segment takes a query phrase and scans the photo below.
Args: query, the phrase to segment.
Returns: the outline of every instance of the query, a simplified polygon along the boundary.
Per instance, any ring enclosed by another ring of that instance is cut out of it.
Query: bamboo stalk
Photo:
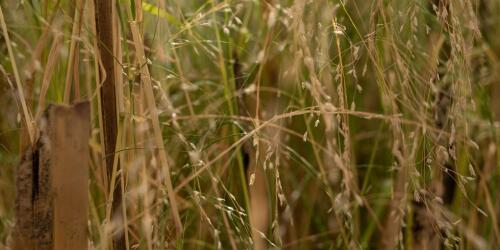
[[[102,130],[104,141],[104,150],[107,180],[109,185],[112,176],[114,164],[117,135],[117,115],[115,81],[115,62],[113,54],[114,53],[113,24],[113,1],[107,0],[95,0],[95,13],[97,37],[101,69],[99,77],[101,85],[100,93],[102,124]],[[118,178],[116,184],[113,188],[113,200],[107,202],[112,202],[111,214],[121,213],[120,205],[121,201],[120,180]],[[125,240],[122,233],[117,233],[113,238],[113,245],[114,249],[125,249]],[[113,216],[113,218],[122,218],[122,216]]]

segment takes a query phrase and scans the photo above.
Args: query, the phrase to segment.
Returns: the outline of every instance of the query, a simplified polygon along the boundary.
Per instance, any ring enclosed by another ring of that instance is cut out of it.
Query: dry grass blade
[[[500,1],[467,1],[436,0],[362,1],[296,0],[232,1],[76,0],[72,1],[2,0],[0,11],[0,76],[0,218],[0,249],[12,247],[15,216],[15,172],[21,157],[23,169],[39,175],[35,164],[25,164],[34,154],[18,155],[36,140],[44,108],[51,103],[68,103],[84,98],[90,101],[89,174],[89,191],[88,247],[92,249],[264,249],[496,249],[500,244],[500,179],[499,93],[500,23]],[[19,219],[47,221],[41,206],[38,215]],[[27,183],[20,188],[29,192],[34,186]],[[40,244],[52,236],[40,235]]]
[[[62,41],[62,35],[56,35],[53,42],[49,53],[47,62],[42,80],[40,92],[38,100],[38,108],[35,117],[35,121],[40,117],[45,106],[46,95],[50,85],[50,82],[54,73],[56,64],[60,57],[60,48]]]
[[[134,42],[135,50],[137,54],[137,58],[139,65],[143,65],[140,70],[141,76],[141,80],[144,84],[145,96],[151,119],[153,128],[155,145],[158,149],[158,156],[162,167],[165,168],[167,193],[168,195],[176,228],[177,235],[180,236],[183,230],[183,228],[179,213],[176,197],[173,187],[171,177],[171,169],[168,162],[166,154],[166,150],[164,147],[160,124],[158,116],[159,114],[156,106],[152,83],[147,65],[146,58],[144,51],[144,46],[139,32],[139,28],[136,22],[131,22],[131,29]]]
[[[21,105],[22,109],[23,116],[23,120],[27,130],[31,143],[33,143],[35,139],[34,123],[30,112],[27,106],[26,101],[24,94],[22,82],[19,73],[11,43],[2,8],[0,5],[0,24],[2,28],[3,35],[8,52],[12,67],[15,79],[16,85],[16,89],[19,96],[19,101]]]

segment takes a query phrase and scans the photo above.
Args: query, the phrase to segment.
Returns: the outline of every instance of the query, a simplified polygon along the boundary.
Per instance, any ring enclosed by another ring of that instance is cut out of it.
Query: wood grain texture
[[[72,107],[60,106],[51,106],[48,111],[49,121],[49,130],[51,142],[51,157],[50,161],[52,185],[54,216],[53,225],[54,249],[87,249],[88,191],[88,161],[89,151],[88,144],[90,128],[89,120],[90,108],[88,103],[79,103]]]

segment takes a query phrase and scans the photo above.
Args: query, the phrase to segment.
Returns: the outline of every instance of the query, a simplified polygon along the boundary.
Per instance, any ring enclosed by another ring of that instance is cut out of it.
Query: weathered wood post
[[[88,102],[82,102],[72,106],[58,105],[50,105],[39,123],[39,135],[35,145],[31,146],[22,157],[17,173],[16,222],[13,238],[13,249],[17,250],[42,249],[87,249],[88,195],[88,161],[89,151],[88,144],[90,129],[90,107]]]

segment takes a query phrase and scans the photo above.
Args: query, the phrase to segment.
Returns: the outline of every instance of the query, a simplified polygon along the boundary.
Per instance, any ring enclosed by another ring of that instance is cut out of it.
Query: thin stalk
[[[230,82],[228,79],[228,74],[224,58],[224,52],[222,48],[221,37],[219,29],[216,27],[213,29],[215,30],[218,52],[218,62],[222,80],[224,85],[224,94],[228,105],[229,113],[231,116],[235,115],[234,104],[231,98],[231,93],[235,88],[235,83],[230,84]],[[239,172],[244,199],[246,210],[249,211],[250,209],[250,202],[245,170],[240,147],[236,147],[237,152],[236,155]],[[232,125],[232,134],[238,134],[237,128]],[[216,17],[215,12],[212,14],[214,22],[216,23]],[[215,3],[213,0],[212,4],[215,8]]]
[[[21,105],[25,124],[29,137],[31,143],[33,143],[35,139],[34,128],[34,124],[32,116],[27,106],[25,97],[24,95],[23,86],[18,70],[15,57],[13,51],[11,44],[12,44],[10,39],[4,17],[3,12],[1,5],[0,6],[0,24],[2,28],[3,34],[11,63],[16,83],[17,91],[19,95],[19,101]]]

